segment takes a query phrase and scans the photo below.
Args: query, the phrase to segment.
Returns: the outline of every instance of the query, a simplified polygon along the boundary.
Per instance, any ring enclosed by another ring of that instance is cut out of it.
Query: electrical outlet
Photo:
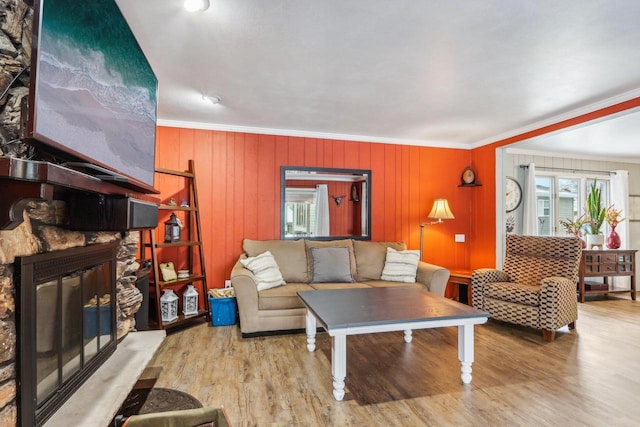
[[[455,242],[465,242],[465,234],[455,234]]]
[[[230,288],[231,286],[231,280],[225,280],[225,288]]]

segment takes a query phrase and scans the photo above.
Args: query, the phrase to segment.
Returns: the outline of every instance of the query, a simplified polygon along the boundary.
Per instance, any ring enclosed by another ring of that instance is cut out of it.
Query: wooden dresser
[[[635,273],[636,269],[635,258],[635,254],[638,250],[583,250],[580,266],[578,289],[579,293],[578,297],[580,302],[585,302],[585,295],[604,294],[619,292],[630,292],[632,300],[636,300],[636,286]],[[608,277],[625,276],[630,277],[630,288],[624,289],[613,288],[609,282]],[[599,283],[589,282],[587,278],[600,277],[604,278],[604,283]]]

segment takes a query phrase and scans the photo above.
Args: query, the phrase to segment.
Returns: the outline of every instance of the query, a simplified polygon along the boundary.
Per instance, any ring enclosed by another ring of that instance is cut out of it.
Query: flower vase
[[[617,227],[613,226],[612,225],[610,234],[607,236],[606,240],[606,244],[607,248],[612,249],[616,249],[620,248],[621,244],[621,240],[619,235],[618,234],[615,229]]]

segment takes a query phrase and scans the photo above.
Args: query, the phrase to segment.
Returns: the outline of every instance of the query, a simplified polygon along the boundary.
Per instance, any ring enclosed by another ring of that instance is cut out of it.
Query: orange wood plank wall
[[[551,124],[471,150],[471,162],[477,174],[483,181],[483,187],[479,188],[470,195],[470,215],[473,219],[470,229],[469,247],[471,268],[493,267],[496,263],[496,227],[495,220],[496,190],[495,185],[496,163],[496,149],[517,142],[545,134],[565,129],[625,112],[640,107],[640,96],[623,102],[622,102]]]
[[[157,132],[156,167],[186,171],[189,159],[195,160],[208,284],[211,288],[222,287],[242,250],[242,239],[278,239],[280,231],[280,166],[307,166],[364,169],[372,170],[372,241],[405,241],[410,249],[419,249],[420,222],[428,222],[427,216],[435,198],[446,197],[456,218],[441,225],[425,227],[424,260],[453,269],[464,269],[470,266],[469,236],[471,229],[471,200],[473,192],[484,187],[458,188],[462,171],[471,162],[471,150],[464,150],[267,135],[166,127],[159,127]],[[161,191],[160,198],[165,204],[172,196],[179,202],[186,195],[178,185],[162,176],[157,176],[155,186]],[[467,243],[454,243],[454,234],[466,234]],[[161,212],[160,225],[168,219],[168,212]],[[161,259],[179,264],[179,260]]]

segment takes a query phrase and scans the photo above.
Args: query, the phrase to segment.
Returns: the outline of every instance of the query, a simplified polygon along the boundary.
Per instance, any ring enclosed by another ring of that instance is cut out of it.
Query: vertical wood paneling
[[[473,219],[471,227],[470,264],[472,268],[493,267],[496,261],[496,247],[495,202],[496,198],[495,177],[495,146],[483,146],[472,151],[473,164],[477,166],[482,178],[482,187],[475,187],[468,189],[472,191],[472,209],[470,214]]]
[[[275,216],[279,216],[279,210],[277,211],[274,200],[279,198],[274,196],[279,192],[278,174],[275,165],[275,137],[270,135],[261,135],[258,140],[258,177],[257,186],[258,191],[257,198],[259,209],[259,214],[257,215],[258,239],[263,240],[269,239],[272,235],[271,219]]]
[[[392,145],[384,145],[384,164],[385,176],[384,183],[385,201],[383,214],[384,216],[385,232],[381,240],[390,241],[394,241],[398,240],[395,233],[396,227],[396,220],[397,210],[395,205],[396,203],[396,181],[397,177],[396,172],[396,146]]]
[[[470,226],[464,213],[470,211],[471,190],[461,191],[457,186],[460,174],[469,161],[470,151],[347,141],[317,139],[158,127],[157,167],[185,169],[190,158],[195,158],[198,176],[200,204],[203,208],[202,219],[207,218],[203,240],[209,286],[220,287],[229,276],[231,269],[241,252],[243,239],[278,239],[280,231],[280,167],[286,165],[366,169],[372,170],[372,240],[402,240],[412,249],[419,248],[419,224],[425,221],[435,197],[447,197],[455,208],[456,220],[426,230],[425,240],[430,250],[426,260],[453,268],[469,267],[469,251],[461,250],[453,244],[453,233],[471,234]],[[332,208],[351,212],[360,206],[349,201],[350,185],[333,192],[346,196],[339,208],[330,200]],[[163,199],[180,190],[165,180],[158,180],[156,185]],[[344,223],[335,226],[353,227]]]
[[[371,168],[372,172],[371,197],[371,226],[372,232],[371,236],[372,240],[377,241],[387,240],[385,237],[385,207],[386,201],[385,194],[385,181],[386,177],[385,170],[385,146],[382,144],[371,144]]]

